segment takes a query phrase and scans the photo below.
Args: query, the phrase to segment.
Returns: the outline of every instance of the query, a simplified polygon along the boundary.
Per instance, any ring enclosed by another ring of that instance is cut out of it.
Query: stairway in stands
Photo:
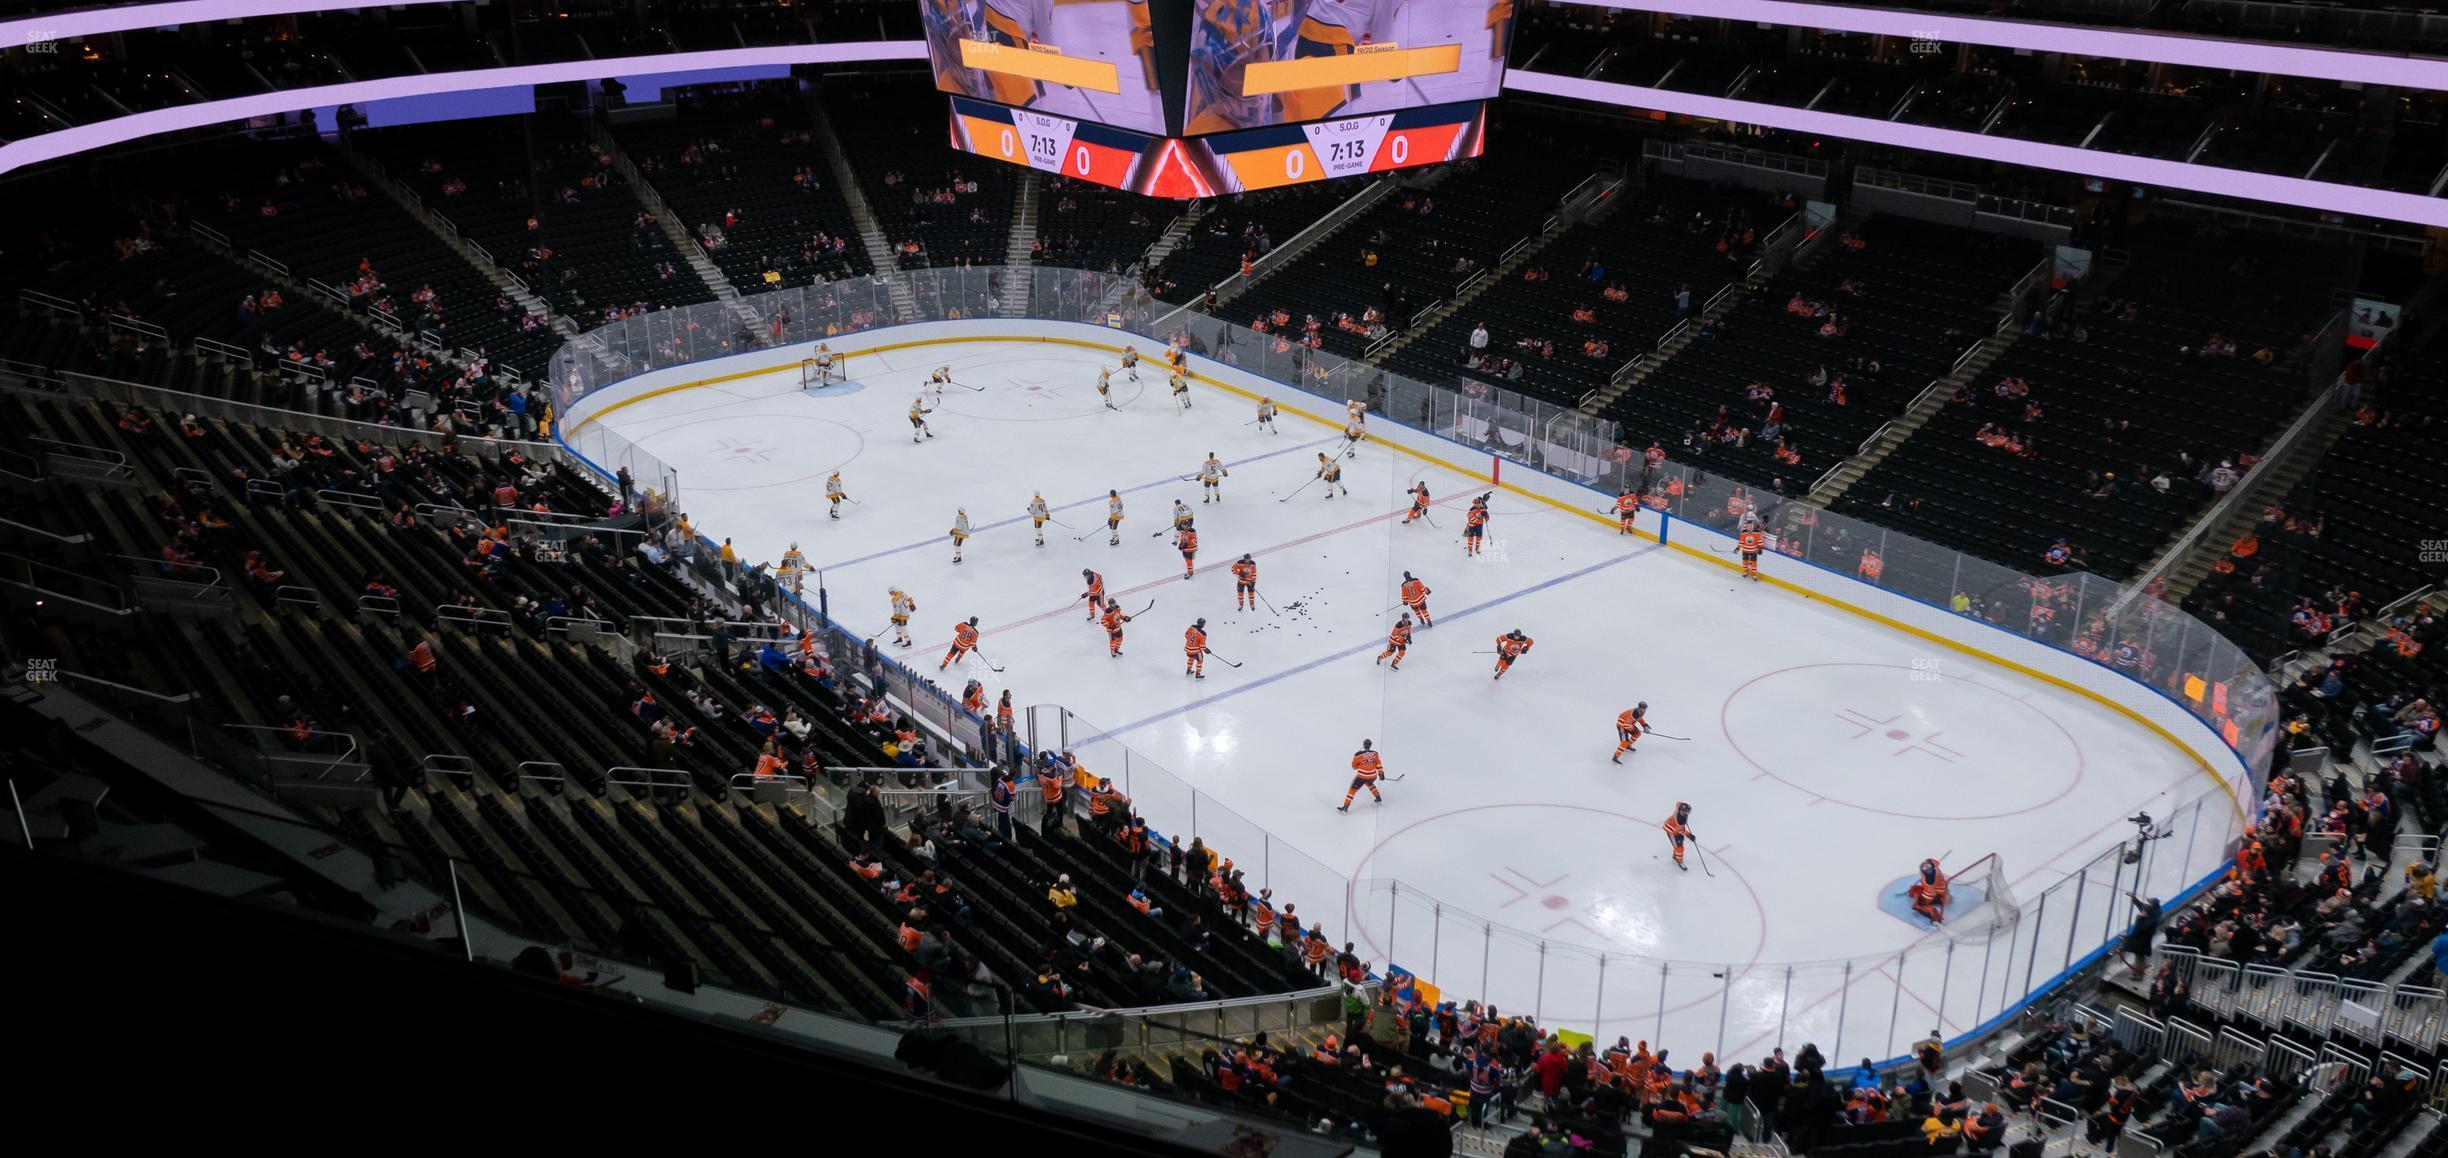
[[[1015,196],[1012,224],[1004,262],[1005,273],[1000,312],[1006,318],[1027,317],[1031,305],[1035,263],[1032,251],[1039,234],[1039,201],[1043,182],[1039,174],[1032,171],[1019,178]]]
[[[373,185],[398,203],[445,245],[483,273],[493,284],[530,314],[548,319],[554,331],[566,337],[575,337],[582,331],[575,321],[557,312],[520,277],[499,263],[495,256],[460,233],[458,229],[437,215],[404,183],[393,178],[373,156],[351,147],[345,137],[336,144],[337,151],[368,177]]]
[[[811,92],[804,97],[816,137],[820,141],[835,183],[847,203],[852,221],[877,275],[884,276],[900,268],[899,260],[883,231],[822,101],[817,94]],[[916,317],[918,312],[915,298],[904,281],[894,278],[891,292],[896,311],[903,317]]]
[[[587,137],[611,159],[614,167],[697,278],[706,286],[714,299],[724,303],[728,313],[749,333],[758,333],[763,323],[755,311],[741,302],[742,293],[708,255],[603,122],[591,119],[586,122]]]
[[[1553,217],[1553,226],[1532,236],[1527,244],[1515,250],[1431,310],[1416,324],[1400,328],[1383,344],[1369,351],[1365,360],[1374,365],[1386,365],[1388,359],[1453,316],[1493,288],[1500,285],[1556,242],[1569,234],[1574,225],[1598,223],[1622,207],[1618,195],[1627,181],[1619,177],[1598,187],[1576,205],[1567,202]]]

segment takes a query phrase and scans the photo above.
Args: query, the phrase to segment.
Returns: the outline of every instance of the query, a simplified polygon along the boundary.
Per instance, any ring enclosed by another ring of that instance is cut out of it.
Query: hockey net
[[[2009,880],[1999,856],[1994,853],[1981,856],[1947,875],[1950,894],[1948,912],[1950,926],[1959,923],[1983,926],[2011,923],[2019,916],[2020,909],[2012,892]]]
[[[811,357],[803,359],[800,365],[800,385],[803,390],[814,389],[844,381],[843,355],[836,353],[825,359]]]

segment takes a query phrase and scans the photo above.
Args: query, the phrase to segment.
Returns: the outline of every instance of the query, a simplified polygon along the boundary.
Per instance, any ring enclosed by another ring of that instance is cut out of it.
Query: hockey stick
[[[1082,533],[1073,537],[1075,541],[1082,541],[1093,534],[1094,527],[1089,530]]]
[[[959,385],[967,389],[983,392],[987,389],[983,386],[971,386],[965,383],[960,383],[954,380],[953,385]]]
[[[1156,601],[1152,598],[1149,604],[1138,613],[1132,613],[1131,618],[1146,614],[1155,605]]]
[[[1691,844],[1705,874],[1713,879],[1714,875],[1713,870],[1709,866],[1704,852],[1695,838],[1691,838]]]
[[[1311,479],[1306,481],[1298,487],[1292,492],[1280,498],[1278,502],[1284,502],[1297,495],[1309,485],[1317,480],[1321,476],[1317,475],[1313,475]]]
[[[1006,669],[993,663],[985,658],[981,652],[972,647],[971,654],[987,665],[991,671],[998,673],[1003,673]]]
[[[1271,614],[1280,617],[1280,612],[1275,609],[1270,601],[1266,600],[1263,595],[1260,595],[1261,602],[1267,606]]]
[[[1205,654],[1225,664],[1230,667],[1237,669],[1244,665],[1225,658],[1209,649]]]
[[[1386,783],[1392,783],[1399,782],[1407,778],[1407,773],[1385,776],[1381,779]]]
[[[1657,736],[1664,739],[1683,741],[1688,741],[1690,737],[1684,737],[1667,734],[1653,730],[1647,730],[1643,734]]]

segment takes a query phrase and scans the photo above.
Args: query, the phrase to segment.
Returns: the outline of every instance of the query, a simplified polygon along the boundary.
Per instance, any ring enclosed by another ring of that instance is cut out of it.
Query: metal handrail
[[[93,541],[93,535],[82,532],[72,535],[65,535],[0,515],[0,527],[12,528],[63,545],[77,545]]]
[[[807,796],[813,791],[811,783],[806,777],[793,774],[772,774],[761,776],[751,771],[732,775],[727,783],[733,792],[750,791],[763,784],[780,783],[786,796]]]
[[[126,684],[73,671],[62,670],[59,674],[66,679],[103,686],[121,692],[142,696],[170,704],[183,705],[194,702],[200,698],[197,693],[190,691],[173,696]]]
[[[323,779],[342,766],[357,763],[351,759],[358,754],[358,741],[353,733],[307,729],[308,744],[320,738],[336,737],[347,741],[343,751],[327,759],[319,759],[293,753],[258,749],[258,753],[263,759],[324,765],[326,770],[315,779]],[[285,735],[292,733],[294,729],[284,726],[225,723],[220,725],[222,730]],[[357,779],[362,780],[365,774],[361,773]]]
[[[507,630],[515,624],[508,612],[499,608],[469,607],[458,604],[443,604],[435,609],[435,618],[438,623],[447,623],[470,627],[495,627]]]
[[[2106,612],[2111,621],[2151,585],[2169,573],[2198,547],[2213,530],[2224,526],[2231,515],[2254,496],[2274,473],[2276,464],[2292,455],[2319,422],[2329,415],[2340,387],[2334,382],[2314,398],[2266,452],[2210,509],[2202,514],[2148,569],[2131,579],[2127,593]]]

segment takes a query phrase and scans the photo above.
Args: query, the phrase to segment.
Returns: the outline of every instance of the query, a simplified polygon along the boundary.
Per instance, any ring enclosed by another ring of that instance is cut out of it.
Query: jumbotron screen
[[[1168,133],[1167,101],[1162,90],[1148,0],[920,0],[929,59],[938,90],[1061,116],[1106,123],[1158,135]]]
[[[1296,125],[1283,125],[1186,139],[1145,135],[1109,125],[953,97],[950,126],[952,147],[967,153],[1155,197],[1200,198],[1446,162],[1480,155],[1485,146],[1486,106],[1479,102],[1445,104]]]
[[[1101,123],[1149,135],[1190,137],[1493,99],[1501,89],[1515,0],[919,0],[930,63],[937,88],[952,95],[1084,122]]]
[[[1192,135],[1495,97],[1501,88],[1513,0],[1199,0],[1190,45],[1184,133]]]

